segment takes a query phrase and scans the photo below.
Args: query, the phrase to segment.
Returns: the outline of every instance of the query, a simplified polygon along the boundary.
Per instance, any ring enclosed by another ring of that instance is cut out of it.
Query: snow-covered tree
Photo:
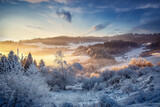
[[[112,99],[108,96],[106,95],[104,95],[100,97],[99,102],[99,106],[97,107],[101,106],[99,107],[120,107],[120,106],[116,101]]]
[[[12,69],[15,68],[16,64],[15,64],[17,60],[16,61],[17,58],[15,56],[13,51],[10,51],[8,55],[9,66],[11,70]]]
[[[98,85],[101,81],[102,80],[96,77],[91,77],[93,78],[88,78],[85,80],[84,81],[83,86],[82,84],[82,89],[85,90],[90,90],[94,87],[97,82]]]
[[[8,55],[8,57],[4,56],[1,57],[0,62],[0,68],[1,72],[4,72],[9,71],[7,72],[14,70],[15,70],[15,71],[19,69],[19,70],[23,69],[20,62],[19,63],[19,58],[15,55],[13,51],[10,51]]]
[[[72,103],[64,102],[61,107],[74,107]]]
[[[35,59],[34,62],[33,62],[36,67],[37,67],[37,61]]]
[[[66,85],[70,84],[73,80],[72,74],[71,76],[69,73],[69,71],[67,71],[67,63],[64,59],[63,61],[64,56],[62,52],[63,51],[58,51],[56,54],[55,62],[58,64],[58,72],[60,73],[59,77],[60,76],[59,78],[61,79],[61,83],[59,84],[61,84],[61,88],[65,90]]]
[[[67,84],[66,72],[67,72],[65,68],[64,67],[66,63],[67,62],[63,60],[64,56],[61,50],[59,51],[57,51],[55,61],[58,65],[59,67],[59,71],[61,75],[61,79],[64,85],[63,84],[63,89],[65,89],[65,85]]]
[[[45,63],[42,58],[39,63],[38,68],[41,69],[41,68],[45,67]]]
[[[80,72],[84,71],[83,70],[83,66],[79,63],[75,63],[70,66],[69,65],[67,69],[71,74],[75,75],[74,76]]]
[[[0,73],[3,73],[9,71],[9,63],[7,57],[4,55],[3,55],[0,60]]]
[[[35,74],[39,73],[38,69],[35,65],[35,64],[32,63],[27,70],[27,73],[30,74]]]
[[[4,107],[2,106],[11,107],[9,106],[18,107],[35,106],[42,107],[46,106],[47,107],[54,107],[51,100],[50,99],[50,94],[48,86],[45,81],[44,78],[34,74],[32,75],[28,75],[26,74],[27,72],[18,71],[17,73],[13,72],[9,72],[5,74],[0,74],[0,106]]]
[[[63,60],[64,56],[61,50],[59,51],[57,51],[55,56],[55,58],[56,56],[55,61],[58,65],[60,69],[60,71],[63,75],[64,71],[65,70],[63,70],[65,65],[67,64],[65,60]]]

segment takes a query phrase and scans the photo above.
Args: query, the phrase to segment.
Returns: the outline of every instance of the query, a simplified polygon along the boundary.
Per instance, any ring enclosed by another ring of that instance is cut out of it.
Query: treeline
[[[15,55],[13,51],[10,51],[8,55],[8,56],[3,55],[3,56],[0,57],[0,72],[7,72],[12,70],[13,69],[21,69],[22,71],[22,68],[25,72],[31,65],[32,64],[33,64],[37,67],[40,68],[45,66],[45,63],[42,58],[37,66],[37,62],[35,59],[34,61],[30,52],[27,57],[23,58],[22,56],[21,60],[16,54]]]
[[[143,57],[147,57],[152,55],[152,53],[155,53],[160,52],[160,39],[159,41],[150,43],[150,44],[146,46],[147,50],[148,48],[149,50],[141,53],[140,56]]]
[[[152,42],[149,46],[148,44],[147,48],[155,50],[156,49],[160,49],[160,40],[156,42]]]
[[[74,54],[74,55],[81,54],[83,53],[88,55],[94,58],[104,58],[113,59],[113,56],[111,55],[118,55],[128,51],[133,48],[135,48],[139,46],[137,43],[128,41],[124,41],[118,40],[117,41],[113,40],[115,41],[106,42],[103,44],[98,44],[90,46],[84,47],[86,46],[83,46],[79,47],[75,53]]]
[[[128,33],[126,34],[116,35],[112,36],[96,37],[95,36],[81,37],[80,36],[78,37],[63,36],[47,38],[38,38],[27,40],[21,40],[18,42],[19,44],[28,43],[35,43],[40,42],[44,44],[51,45],[67,45],[67,44],[72,42],[72,43],[89,42],[103,42],[115,40],[129,41],[139,43],[137,44],[142,44],[150,42],[154,42],[158,40],[160,40],[160,33],[146,34]],[[14,41],[5,41],[3,43],[11,43]]]
[[[111,36],[97,37],[94,36],[82,37],[77,37],[63,36],[48,38],[39,38],[28,40],[22,40],[18,42],[21,43],[31,43],[42,42],[43,44],[52,45],[66,45],[71,42],[75,43],[84,42],[102,42],[114,40],[131,41],[140,44],[151,42],[156,42],[154,41],[160,40],[160,33],[146,34],[129,33],[125,34]]]
[[[47,45],[68,45],[68,43],[73,43],[88,42],[97,42],[97,40],[100,41],[104,41],[104,40],[98,37],[76,37],[62,36],[58,36],[60,37],[45,38],[39,38],[28,40],[22,40],[18,42],[21,43],[33,43],[40,42]]]
[[[134,33],[136,34],[132,33],[127,33],[129,34],[125,34],[113,36],[108,39],[113,40],[117,40],[130,41],[135,42],[139,44],[142,44],[150,42],[154,42],[158,40],[160,40],[160,33],[146,34],[142,34]]]
[[[79,71],[83,71],[83,68],[80,63],[73,63],[72,65],[66,64],[68,63],[64,60],[63,59],[64,56],[62,52],[60,51],[59,50],[56,54],[56,58],[52,60],[58,65],[53,67],[49,66],[45,66],[45,63],[42,58],[38,64],[37,65],[37,61],[33,59],[32,55],[30,52],[27,57],[23,58],[24,57],[20,58],[12,51],[10,51],[8,55],[9,56],[2,55],[4,56],[0,56],[0,74],[4,74],[10,72],[24,72],[33,74],[37,72],[41,73],[41,75],[42,75],[46,78],[47,82],[47,83],[51,88],[52,89],[56,88],[61,89],[65,89],[65,86],[68,84],[73,83],[74,79],[73,79]]]

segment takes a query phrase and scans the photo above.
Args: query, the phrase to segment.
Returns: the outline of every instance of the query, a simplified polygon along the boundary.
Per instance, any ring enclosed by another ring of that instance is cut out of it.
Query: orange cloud
[[[49,2],[49,0],[18,0],[20,1],[24,1],[32,3],[36,3],[45,2]]]

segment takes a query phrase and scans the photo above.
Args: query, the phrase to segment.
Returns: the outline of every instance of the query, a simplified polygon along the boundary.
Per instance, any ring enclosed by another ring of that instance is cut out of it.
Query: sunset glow
[[[154,33],[159,32],[159,28],[160,28],[159,24],[160,14],[159,15],[160,8],[159,1],[155,0],[149,1],[139,1],[125,0],[127,1],[119,0],[117,3],[116,1],[104,0],[99,1],[97,0],[81,0],[83,1],[75,0],[0,0],[0,34],[1,40],[18,40],[36,38],[40,38],[60,36],[64,35],[67,36],[109,36],[118,34],[129,33]],[[125,1],[125,4],[121,3]]]

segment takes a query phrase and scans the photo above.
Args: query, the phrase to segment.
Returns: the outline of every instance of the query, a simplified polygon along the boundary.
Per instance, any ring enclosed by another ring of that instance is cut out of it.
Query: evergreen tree
[[[39,68],[40,69],[44,67],[45,67],[45,63],[42,58],[39,63],[38,69]]]
[[[15,66],[14,62],[15,58],[14,53],[13,51],[10,51],[8,55],[9,67],[11,69],[13,69]]]
[[[19,62],[19,58],[15,55],[13,51],[10,51],[8,55],[8,57],[4,56],[1,57],[0,64],[0,72],[13,71],[14,70],[15,71],[22,70],[23,69],[21,63]]]
[[[36,67],[37,67],[37,61],[35,59],[34,62],[33,62]]]
[[[31,53],[29,53],[28,56],[24,61],[24,68],[27,69],[28,69],[31,64],[33,63],[33,59]]]
[[[0,73],[3,73],[9,71],[9,63],[7,57],[4,55],[3,55],[0,60]]]

